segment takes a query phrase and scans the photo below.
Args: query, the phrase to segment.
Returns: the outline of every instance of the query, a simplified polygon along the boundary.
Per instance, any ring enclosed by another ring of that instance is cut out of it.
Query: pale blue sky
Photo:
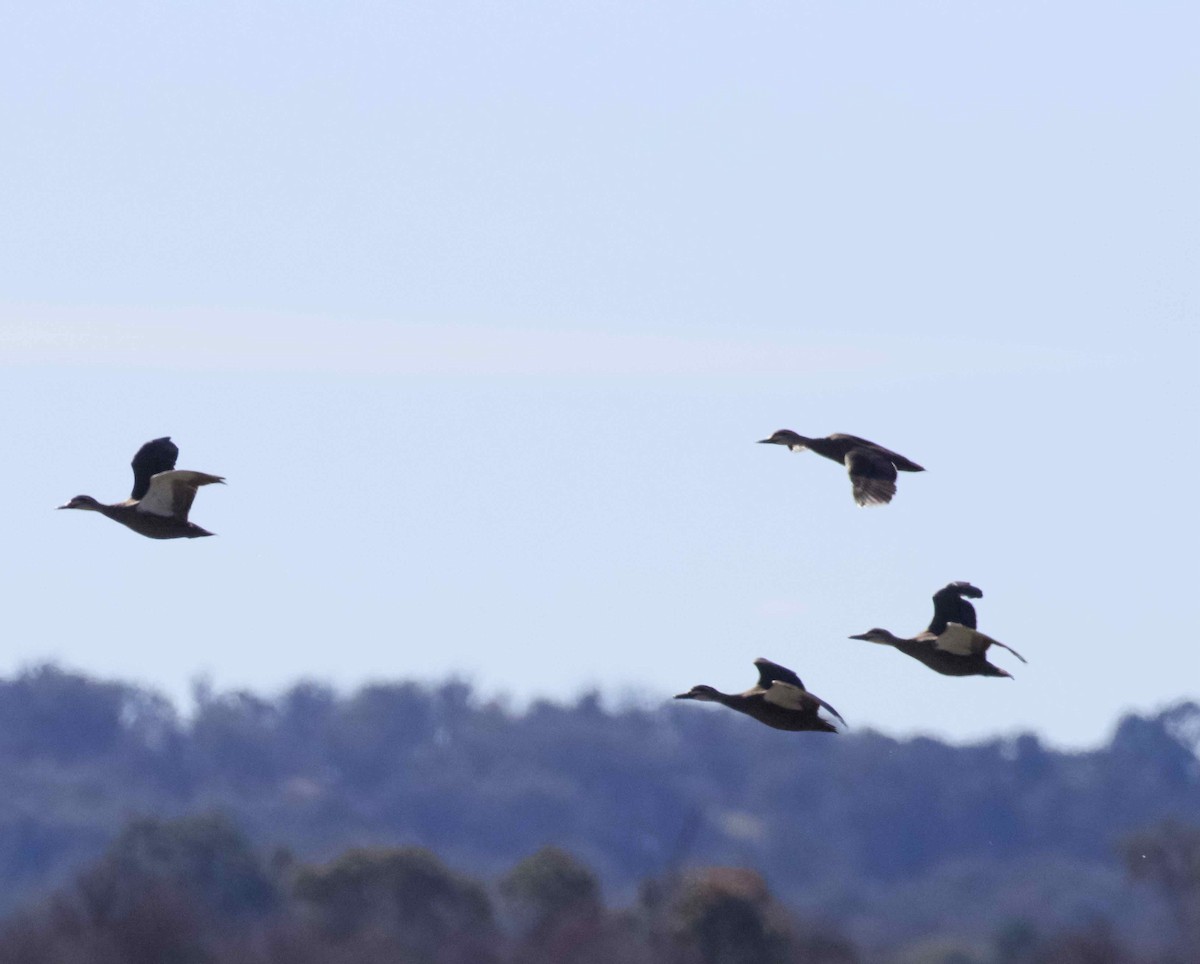
[[[1070,746],[1103,739],[1119,713],[1200,695],[1195,612],[1198,219],[1196,15],[1189,3],[524,4],[47,3],[6,11],[0,22],[0,265],[0,402],[7,413],[1,670],[44,660],[157,685],[185,701],[190,678],[274,691],[303,676],[350,685],[372,678],[465,676],[487,693],[569,698],[589,686],[656,699],[701,682],[741,690],[760,654],[792,666],[854,725],[967,739],[1029,727]],[[200,493],[192,516],[219,539],[152,543],[97,517],[50,511],[73,494],[123,498],[133,450],[162,433],[180,443],[180,466],[227,475],[229,487]],[[1014,681],[943,679],[898,654],[844,638],[878,624],[906,634],[927,624],[932,590],[955,578],[983,586],[979,626],[1027,656]],[[926,465],[885,509],[857,509],[842,470],[824,459],[752,444],[780,428],[865,435]]]

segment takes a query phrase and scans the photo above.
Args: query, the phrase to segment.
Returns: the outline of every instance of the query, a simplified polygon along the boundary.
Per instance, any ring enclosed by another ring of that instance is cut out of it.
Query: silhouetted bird
[[[96,511],[147,537],[158,539],[191,538],[214,535],[208,531],[187,520],[198,486],[224,482],[224,478],[200,472],[174,469],[179,449],[167,436],[145,443],[132,458],[134,485],[129,500],[106,506],[89,495],[79,495],[57,508]]]
[[[874,628],[862,634],[854,635],[848,638],[890,645],[943,675],[960,676],[976,675],[1012,678],[1011,674],[986,660],[986,649],[994,645],[1008,650],[1024,663],[1026,659],[1010,647],[974,629],[951,621],[942,633],[925,632],[913,638],[907,639],[898,637],[886,629]]]
[[[687,699],[716,702],[743,713],[773,728],[790,731],[839,732],[833,724],[818,715],[822,707],[844,724],[844,719],[831,705],[807,691],[799,677],[791,670],[763,658],[753,661],[759,672],[759,680],[756,686],[740,694],[725,694],[708,685],[701,684],[693,687],[689,692],[676,695],[674,699]]]
[[[932,597],[934,605],[934,618],[925,632],[938,636],[945,631],[948,623],[955,622],[974,630],[977,625],[975,608],[963,597],[982,598],[983,592],[969,583],[962,581],[955,581],[937,591]]]
[[[799,451],[807,448],[827,458],[845,464],[852,483],[854,500],[861,506],[889,503],[896,492],[897,471],[917,472],[924,471],[923,467],[900,455],[872,442],[847,434],[833,434],[823,438],[807,438],[785,428],[775,432],[770,438],[759,440],[761,444],[785,445],[790,451]]]

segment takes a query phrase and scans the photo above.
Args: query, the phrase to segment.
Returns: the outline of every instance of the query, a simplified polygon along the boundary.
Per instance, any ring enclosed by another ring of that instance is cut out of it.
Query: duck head
[[[85,495],[74,496],[68,503],[55,507],[59,509],[79,509],[97,511],[101,508],[101,504],[93,497]]]
[[[775,444],[787,446],[790,450],[795,451],[799,450],[805,447],[806,439],[793,431],[784,429],[776,431],[768,438],[758,440],[759,444]]]
[[[718,701],[719,697],[719,693],[714,687],[704,684],[700,684],[695,686],[686,693],[677,694],[674,699],[691,699],[703,701]]]
[[[895,635],[886,629],[878,628],[872,628],[864,633],[853,635],[847,638],[858,640],[868,641],[875,643],[891,645],[896,641]]]

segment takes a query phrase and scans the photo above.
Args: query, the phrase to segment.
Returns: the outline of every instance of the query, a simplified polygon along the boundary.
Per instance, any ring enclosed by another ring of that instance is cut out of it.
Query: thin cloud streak
[[[750,331],[743,337],[685,336],[604,331],[345,320],[253,312],[170,309],[164,311],[0,306],[0,366],[62,365],[95,368],[137,368],[218,372],[269,372],[343,375],[613,377],[784,377],[902,372],[915,377],[964,373],[1065,370],[1111,363],[1095,356],[1085,359],[1056,347],[919,339],[854,339],[821,333],[805,337]],[[912,364],[914,354],[925,360],[916,370]]]

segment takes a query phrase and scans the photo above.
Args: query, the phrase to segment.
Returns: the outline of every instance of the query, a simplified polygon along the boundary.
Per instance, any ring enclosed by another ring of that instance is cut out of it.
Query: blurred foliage
[[[749,869],[715,868],[686,880],[678,893],[673,910],[677,934],[681,940],[694,946],[704,964],[784,964],[791,955],[786,914],[774,902],[762,877]]]
[[[342,696],[320,683],[304,682],[273,698],[197,686],[194,712],[186,718],[152,691],[42,666],[0,683],[0,911],[11,911],[113,847],[152,861],[164,901],[180,875],[209,881],[208,897],[183,903],[180,915],[222,913],[218,896],[236,884],[270,917],[282,882],[324,879],[307,861],[373,841],[405,845],[402,863],[358,866],[371,883],[370,930],[389,941],[387,873],[418,872],[417,848],[500,888],[493,927],[502,922],[540,952],[568,954],[643,927],[641,943],[686,948],[676,933],[645,922],[665,915],[688,866],[749,866],[764,876],[781,903],[842,927],[869,946],[910,946],[946,934],[960,935],[968,949],[994,938],[1002,922],[1025,922],[1039,935],[1064,934],[1108,917],[1118,933],[1151,944],[1172,928],[1194,934],[1194,915],[1173,863],[1147,855],[1140,883],[1129,883],[1117,847],[1133,833],[1200,814],[1199,705],[1183,702],[1155,716],[1126,716],[1108,745],[1080,754],[1054,751],[1029,734],[962,747],[927,739],[895,740],[870,731],[831,737],[776,732],[718,708],[668,706],[611,710],[593,693],[569,705],[538,701],[522,711],[479,699],[466,684],[377,683]],[[286,846],[296,857],[255,864],[212,827],[164,842],[149,828],[121,830],[131,813],[167,817],[217,810],[227,814],[256,846]],[[774,912],[727,893],[705,926],[722,935],[720,921],[757,920],[765,959],[774,953]],[[334,887],[326,907],[313,900],[288,902],[337,954]],[[619,928],[598,911],[600,886],[619,894],[643,888],[645,900]],[[459,911],[470,902],[444,869],[428,871]],[[326,886],[354,887],[349,863]],[[1031,959],[1014,943],[1011,961]],[[1133,898],[1153,885],[1156,899]]]
[[[492,908],[483,886],[448,869],[434,854],[419,848],[355,848],[327,865],[300,868],[294,875],[293,894],[313,910],[320,930],[340,940],[368,929],[393,936],[412,956],[427,957],[456,934],[469,934],[487,940],[492,926]]]
[[[11,964],[947,964],[1186,964],[1191,956],[1136,956],[1103,920],[1042,936],[1026,924],[1009,924],[988,941],[966,943],[947,936],[865,952],[831,924],[795,916],[774,896],[762,875],[745,868],[709,867],[644,881],[632,906],[608,908],[591,870],[567,851],[544,847],[489,883],[451,869],[432,853],[418,848],[357,847],[326,863],[281,860],[258,851],[222,816],[199,816],[170,821],[138,820],[126,827],[103,856],[68,885],[0,926],[0,961]],[[493,908],[503,902],[532,910],[533,927],[503,920]]]
[[[600,907],[600,886],[594,874],[568,853],[556,847],[545,847],[518,863],[499,883],[499,890],[524,930],[539,930],[566,916],[589,916]]]
[[[1121,848],[1130,874],[1136,879],[1146,881],[1155,887],[1170,908],[1178,929],[1177,946],[1181,953],[1191,952],[1200,955],[1200,896],[1200,825],[1186,824],[1174,819],[1168,819],[1125,838]]]
[[[193,903],[199,903],[206,911],[226,917],[244,914],[260,916],[273,910],[279,899],[270,874],[245,837],[224,816],[197,815],[166,822],[154,819],[136,819],[122,830],[101,862],[87,876],[89,891],[95,898],[103,890],[105,906],[117,906],[129,902],[141,893],[186,888]]]

